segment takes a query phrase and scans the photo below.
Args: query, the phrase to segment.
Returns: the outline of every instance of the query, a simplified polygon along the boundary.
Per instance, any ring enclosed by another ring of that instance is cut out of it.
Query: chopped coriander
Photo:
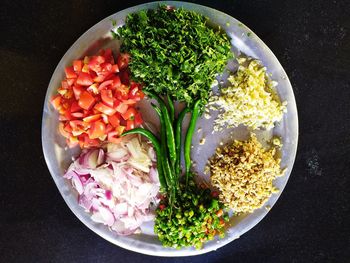
[[[168,93],[173,99],[186,102],[191,106],[196,99],[202,99],[205,104],[211,89],[211,85],[217,74],[222,72],[232,54],[230,50],[230,42],[227,34],[216,28],[208,26],[208,19],[200,14],[182,9],[167,9],[165,5],[151,10],[145,10],[127,15],[125,26],[119,28],[117,32],[119,38],[123,40],[121,48],[122,52],[129,52],[131,56],[130,68],[133,80],[144,84],[144,89],[161,94]]]

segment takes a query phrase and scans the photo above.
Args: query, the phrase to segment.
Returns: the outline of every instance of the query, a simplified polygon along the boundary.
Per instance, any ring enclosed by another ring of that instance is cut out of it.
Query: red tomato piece
[[[72,129],[72,132],[84,132],[87,127],[83,121],[79,120],[71,120],[69,123]]]
[[[108,133],[114,130],[114,127],[112,125],[108,124],[107,123],[105,132],[108,136]]]
[[[108,133],[108,138],[107,138],[109,142],[118,144],[119,143],[120,143],[122,139],[119,137],[119,133],[116,131],[112,131]]]
[[[97,76],[93,78],[94,82],[100,83],[104,81],[105,77],[103,74],[99,74],[101,75],[97,75]]]
[[[111,116],[116,113],[117,110],[110,107],[109,107],[103,103],[97,103],[94,108],[98,111],[105,114],[109,116]]]
[[[117,111],[122,114],[126,113],[128,108],[128,105],[127,105],[123,103],[118,103],[120,104],[116,107],[116,111]]]
[[[129,130],[131,130],[135,128],[135,125],[134,120],[127,120],[126,128],[127,132]]]
[[[69,86],[72,86],[76,81],[76,79],[67,79],[67,82]]]
[[[97,122],[92,122],[90,129],[88,134],[90,139],[96,139],[104,135],[105,135],[105,124],[101,121],[95,121]]]
[[[68,138],[72,136],[72,135],[71,133],[66,131],[64,125],[63,121],[62,123],[61,121],[59,124],[59,130],[60,134],[66,138]]]
[[[133,99],[130,99],[126,100],[121,101],[125,104],[130,106],[136,104],[136,101]]]
[[[141,87],[138,85],[131,85],[131,88],[129,94],[129,98],[135,100],[135,101],[139,101],[144,98],[144,94],[141,90]]]
[[[115,95],[120,101],[125,100],[127,100],[129,98],[128,93],[129,93],[129,89],[127,85],[121,84],[119,88],[117,88]]]
[[[61,80],[61,85],[63,89],[69,89],[70,87],[69,82],[68,84],[68,80],[73,81],[74,83],[75,79],[66,79],[62,81]]]
[[[135,125],[136,127],[141,125],[143,122],[142,116],[141,113],[137,113],[134,118]]]
[[[66,67],[65,69],[65,73],[68,80],[69,79],[77,78],[77,75],[74,70],[72,66],[68,67]]]
[[[91,115],[84,118],[83,117],[83,121],[88,123],[99,120],[101,118],[101,114],[94,114],[96,115]]]
[[[108,120],[111,125],[115,128],[119,126],[120,124],[120,117],[119,113],[117,113],[111,116],[108,116]]]
[[[98,94],[99,92],[99,84],[97,83],[95,83],[91,85],[87,88],[87,92],[88,91],[94,94]]]
[[[105,114],[101,114],[102,120],[103,118],[104,123],[108,124],[109,122],[108,117],[109,116]]]
[[[82,110],[83,109],[79,106],[78,102],[74,101],[74,103],[73,101],[70,108],[70,112],[74,113],[72,112],[78,112]]]
[[[113,107],[114,101],[113,94],[111,90],[104,89],[100,91],[101,95],[101,98],[102,100],[107,106],[112,107]]]
[[[85,133],[78,136],[78,138],[80,147],[83,148],[98,147],[100,143],[100,140],[96,139],[90,139],[88,135]]]
[[[79,85],[77,83],[74,87],[73,85],[73,92],[76,100],[79,100],[80,96],[84,89]]]
[[[132,107],[129,107],[125,113],[121,114],[121,116],[122,116],[124,120],[134,120],[134,118],[137,113],[136,109]]]
[[[130,55],[126,53],[121,53],[118,57],[117,59],[117,63],[119,67],[119,69],[123,69],[127,67],[129,63],[130,57]]]
[[[116,73],[120,72],[119,71],[119,66],[117,64],[113,64],[115,65],[112,65],[111,72]]]
[[[81,108],[88,110],[92,108],[95,102],[95,98],[87,91],[84,91],[80,96],[78,103]]]
[[[99,90],[101,90],[107,88],[108,86],[113,84],[113,80],[109,80],[102,82],[99,86]]]
[[[105,62],[105,58],[102,56],[95,56],[91,57],[88,63],[89,68],[94,71],[96,72],[96,73],[101,71],[101,64]]]
[[[89,86],[93,84],[93,80],[89,74],[84,72],[80,72],[78,77],[77,80],[77,84],[84,86]]]
[[[60,96],[59,94],[51,98],[51,103],[56,110],[59,110],[61,107],[61,101],[62,99],[61,94]]]
[[[71,115],[72,117],[77,118],[83,118],[84,117],[84,113],[82,112],[72,112]]]
[[[83,62],[80,60],[74,60],[73,63],[73,68],[75,72],[79,72],[81,71],[83,66]]]
[[[103,63],[101,65],[102,72],[111,72],[112,68],[112,64],[107,62]]]
[[[85,63],[81,71],[81,72],[88,73],[89,73],[90,69],[89,71],[89,66],[86,64]]]
[[[113,88],[114,88],[118,89],[121,85],[121,81],[119,76],[115,76],[113,79],[112,89]]]

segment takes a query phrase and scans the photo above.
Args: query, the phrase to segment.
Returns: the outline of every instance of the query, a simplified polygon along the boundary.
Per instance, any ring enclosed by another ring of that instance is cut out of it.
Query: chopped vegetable
[[[114,60],[111,49],[100,51],[99,55],[95,56],[87,57],[83,60],[73,60],[73,66],[66,67],[65,71],[66,77],[62,82],[61,86],[58,90],[58,94],[52,97],[51,103],[55,109],[59,111],[60,124],[59,129],[60,133],[67,139],[67,143],[70,148],[78,145],[82,148],[95,147],[106,141],[117,143],[120,136],[124,130],[130,130],[142,124],[143,122],[141,115],[135,108],[135,104],[142,99],[144,95],[141,89],[141,85],[133,82],[126,81],[128,73],[128,54],[120,54],[118,57],[118,64],[114,64]],[[123,74],[123,82],[120,80]]]
[[[99,149],[85,149],[78,158],[72,163],[64,177],[71,180],[73,187],[77,190],[79,203],[87,212],[91,212],[93,221],[107,225],[114,231],[121,235],[126,235],[135,233],[143,222],[154,220],[151,204],[156,205],[159,201],[158,194],[160,185],[158,179],[157,172],[152,161],[152,156],[148,155],[149,149],[153,148],[146,143],[142,143],[137,137],[129,137],[128,140],[121,141],[119,144],[108,144],[107,150]]]
[[[158,94],[169,94],[173,100],[185,101],[191,106],[199,97],[205,102],[208,98],[212,83],[218,73],[222,72],[232,54],[230,50],[230,42],[227,35],[223,32],[208,26],[208,19],[203,16],[192,11],[188,11],[181,8],[177,9],[170,9],[163,5],[156,9],[145,10],[127,15],[125,26],[118,28],[117,37],[123,40],[121,49],[131,55],[130,66],[132,77],[135,81],[145,84],[145,90],[154,91]]]
[[[271,82],[266,72],[266,68],[262,66],[257,60],[252,60],[244,58],[239,58],[240,65],[237,72],[228,78],[231,85],[225,88],[221,88],[220,95],[211,97],[210,101],[210,105],[218,105],[220,113],[218,117],[215,121],[214,130],[217,131],[231,127],[236,127],[241,124],[245,125],[252,129],[264,128],[269,129],[274,127],[274,123],[281,120],[286,109],[286,102],[281,104],[277,95],[273,89],[274,82]]]
[[[278,191],[273,185],[273,181],[276,177],[284,175],[284,171],[280,169],[280,159],[275,158],[276,148],[265,150],[253,134],[250,139],[246,141],[235,141],[231,144],[218,149],[213,157],[210,161],[209,167],[211,174],[211,178],[212,184],[220,190],[220,200],[231,208],[237,213],[251,213],[256,209],[262,207],[272,193]]]
[[[157,211],[157,216],[155,220],[155,231],[163,245],[167,247],[179,248],[189,246],[194,246],[198,249],[201,249],[203,243],[214,238],[217,233],[222,237],[224,236],[225,226],[226,223],[229,219],[228,214],[224,210],[223,206],[215,197],[214,199],[209,188],[199,188],[191,178],[187,184],[179,184],[183,194],[178,196],[175,202],[174,208],[170,207],[166,200],[161,201]],[[169,215],[174,215],[170,221],[169,219]]]

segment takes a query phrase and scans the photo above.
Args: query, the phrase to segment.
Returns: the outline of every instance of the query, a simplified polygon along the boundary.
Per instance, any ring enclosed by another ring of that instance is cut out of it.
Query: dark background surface
[[[209,262],[350,262],[350,219],[349,215],[350,135],[350,1],[309,1],[301,0],[249,1],[245,0],[223,1],[193,1],[223,11],[247,25],[270,47],[286,70],[294,89],[299,113],[300,133],[297,159],[288,184],[278,202],[266,218],[253,229],[236,241],[214,252],[195,257],[166,259],[137,254],[112,245],[89,230],[74,216],[62,199],[50,175],[44,160],[41,145],[41,119],[44,98],[49,81],[57,64],[70,45],[85,31],[102,19],[122,9],[138,4],[143,1],[16,1],[0,0],[0,25],[1,31],[0,54],[0,133],[0,262]]]

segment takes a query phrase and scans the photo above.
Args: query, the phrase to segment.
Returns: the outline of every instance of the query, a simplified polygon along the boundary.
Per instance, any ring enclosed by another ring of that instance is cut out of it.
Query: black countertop
[[[275,206],[264,220],[238,240],[214,252],[195,257],[166,259],[142,255],[128,251],[113,245],[86,228],[72,213],[62,199],[50,175],[44,160],[41,145],[41,119],[44,98],[49,81],[57,64],[70,45],[83,33],[100,20],[118,11],[143,1],[19,1],[1,0],[0,5],[0,25],[2,38],[0,44],[1,78],[0,109],[0,177],[0,262],[209,262],[350,262],[350,218],[349,214],[350,138],[350,2],[345,0],[306,1],[302,0],[249,1],[245,0],[223,1],[193,1],[221,10],[238,19],[249,27],[270,47],[286,70],[294,89],[299,113],[300,129],[298,152],[294,168],[286,188]]]

